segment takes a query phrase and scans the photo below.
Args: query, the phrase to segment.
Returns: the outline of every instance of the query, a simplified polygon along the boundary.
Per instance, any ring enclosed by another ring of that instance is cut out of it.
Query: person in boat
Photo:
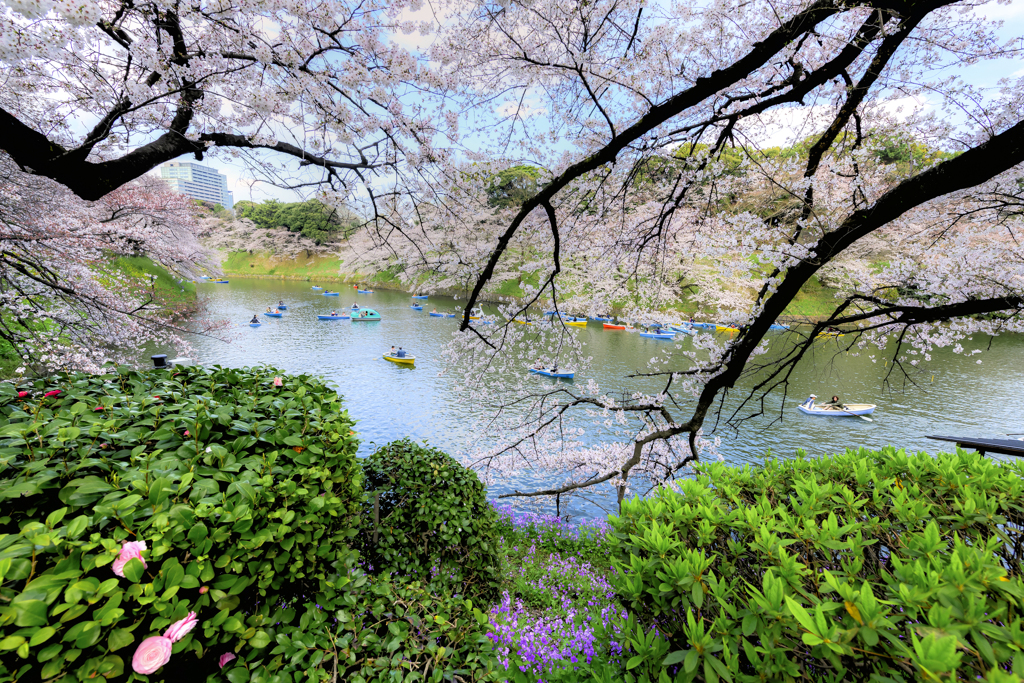
[[[283,306],[284,304],[283,300],[279,300],[279,306]]]
[[[534,369],[539,370],[543,370],[544,368],[544,364],[542,359],[538,358],[534,367]]]
[[[396,349],[394,345],[392,345],[389,355],[390,355],[394,357],[396,354]]]
[[[817,398],[815,394],[810,394],[809,398],[803,403],[801,405],[809,410],[814,409],[815,405],[815,399]]]
[[[833,396],[831,400],[821,406],[826,409],[833,410],[846,410],[847,406],[840,401],[838,396]]]
[[[404,358],[406,357],[406,353],[402,347],[399,347],[397,353],[397,357],[400,358]]]
[[[358,304],[354,302],[352,308],[354,310],[359,310],[359,308]]]
[[[267,306],[266,313],[271,313],[272,311],[272,310],[269,306],[268,308]]]
[[[553,363],[550,371],[553,375],[558,373],[558,366],[556,361],[555,363]]]
[[[436,308],[436,306],[432,311],[432,313],[436,313],[438,312]]]
[[[336,316],[338,315],[336,311],[332,310],[330,313],[330,316]]]
[[[256,314],[254,314],[250,322],[250,324],[259,324],[260,322]]]

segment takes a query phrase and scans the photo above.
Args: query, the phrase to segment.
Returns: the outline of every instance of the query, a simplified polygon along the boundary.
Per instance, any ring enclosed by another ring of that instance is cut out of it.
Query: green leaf
[[[25,638],[21,636],[14,636],[12,635],[0,640],[0,650],[12,650],[16,649],[26,642]]]
[[[108,640],[108,650],[112,652],[123,648],[131,644],[134,640],[134,636],[129,630],[122,628],[111,630]]]
[[[247,642],[250,646],[257,649],[261,649],[266,647],[270,644],[271,640],[270,636],[264,630],[257,630],[256,634]]]
[[[47,624],[47,606],[43,601],[37,600],[27,600],[17,601],[11,602],[16,614],[15,625],[22,627],[27,627],[42,626]]]
[[[640,664],[643,660],[643,657],[640,655],[635,655],[628,660],[626,668],[629,670],[634,668]]]
[[[55,634],[56,630],[51,627],[47,626],[40,629],[30,638],[29,643],[30,646],[35,647],[43,643]]]
[[[51,529],[57,525],[64,517],[68,510],[66,506],[50,513],[46,519],[46,526]]]
[[[124,566],[123,570],[125,578],[134,583],[138,583],[144,576],[145,569],[138,558],[133,558]]]
[[[688,654],[689,650],[678,650],[670,653],[665,659],[661,666],[668,666],[676,664],[682,661]]]

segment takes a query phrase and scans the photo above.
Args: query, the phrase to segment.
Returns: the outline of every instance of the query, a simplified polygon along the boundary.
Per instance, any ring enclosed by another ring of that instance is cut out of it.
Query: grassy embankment
[[[313,256],[304,259],[278,258],[271,254],[263,253],[250,254],[241,251],[230,253],[221,265],[226,277],[246,277],[323,282],[367,283],[379,287],[393,289],[405,289],[393,271],[383,271],[371,274],[343,272],[343,260],[335,257]],[[834,309],[834,290],[821,284],[817,278],[812,278],[787,308],[784,316],[796,318],[812,318],[826,315]],[[508,278],[488,293],[493,296],[516,297],[525,295],[520,280]],[[687,315],[699,316],[701,312],[692,297],[686,296],[672,309]],[[527,284],[538,284],[537,274],[528,274],[523,277]]]
[[[152,275],[155,299],[160,305],[175,311],[188,310],[194,302],[196,296],[195,285],[190,282],[178,283],[178,279],[164,268],[147,257],[141,257],[119,257],[109,262],[105,267],[113,276],[125,276],[138,283],[139,287],[146,286]],[[0,378],[8,378],[14,376],[14,370],[21,365],[21,360],[10,344],[0,339]]]

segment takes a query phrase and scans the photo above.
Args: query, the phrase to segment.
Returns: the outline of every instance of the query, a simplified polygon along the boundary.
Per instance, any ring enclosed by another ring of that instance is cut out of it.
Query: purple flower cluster
[[[503,523],[520,532],[551,532],[567,539],[577,539],[583,536],[602,536],[608,532],[610,528],[606,520],[602,519],[583,519],[576,523],[571,523],[562,518],[553,515],[514,509],[511,505],[492,503]]]
[[[610,642],[610,652],[604,650],[604,626],[616,614],[616,607],[610,603],[601,608],[599,614],[578,612],[569,600],[563,603],[564,615],[538,616],[526,608],[521,600],[514,600],[505,592],[502,602],[491,610],[491,628],[487,635],[495,644],[495,651],[502,665],[508,670],[515,666],[522,672],[540,675],[559,669],[577,671],[582,663],[590,664],[597,654],[619,655],[622,649],[614,640]],[[594,622],[595,617],[599,619],[596,630]]]

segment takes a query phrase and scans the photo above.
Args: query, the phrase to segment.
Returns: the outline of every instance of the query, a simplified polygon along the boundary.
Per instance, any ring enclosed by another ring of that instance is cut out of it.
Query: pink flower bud
[[[185,430],[183,435],[186,437],[188,437],[190,436],[190,432],[187,430]]]
[[[162,636],[151,636],[140,643],[132,658],[132,668],[136,673],[145,675],[153,673],[168,662],[171,658],[173,643],[169,638]]]
[[[200,587],[199,591],[200,595],[205,594],[209,591],[209,587],[207,586],[204,586]]]
[[[228,652],[221,655],[219,659],[219,665],[221,669],[227,664],[235,659],[236,659],[236,654]]]
[[[25,398],[29,396],[29,392],[27,391],[19,391],[18,394],[17,394],[19,398]]]
[[[94,411],[100,411],[104,410],[104,407],[102,406],[96,406],[94,409]]]
[[[140,552],[147,549],[145,541],[139,541],[137,542],[125,542],[123,545],[119,555],[112,565],[113,572],[120,577],[124,577],[123,567],[132,559],[138,559],[142,564],[144,568],[149,567],[143,559]]]
[[[189,612],[186,617],[174,623],[165,631],[164,636],[169,639],[172,643],[180,640],[186,636],[190,631],[194,629],[198,622],[196,612]]]
[[[283,382],[281,377],[277,376],[275,376],[273,382],[273,383],[275,387],[279,387],[283,386]]]
[[[61,392],[61,390],[53,390],[48,392],[44,393],[44,397],[53,397],[59,395]]]

